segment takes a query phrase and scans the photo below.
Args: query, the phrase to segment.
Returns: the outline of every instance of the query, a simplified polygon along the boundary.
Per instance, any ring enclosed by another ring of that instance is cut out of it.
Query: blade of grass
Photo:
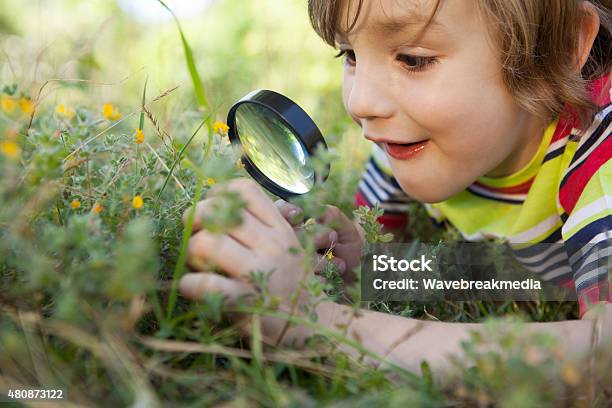
[[[165,4],[163,0],[157,0],[172,16],[175,22],[180,35],[184,51],[186,62],[195,92],[198,105],[207,111],[209,111],[209,106],[202,80],[198,72],[191,47],[185,36],[179,21],[174,12]],[[213,125],[211,121],[207,119],[208,141],[206,145],[204,157],[208,159],[213,142]]]
[[[189,240],[191,236],[192,229],[195,216],[195,212],[196,206],[200,199],[203,188],[203,179],[202,175],[198,173],[198,179],[193,201],[183,233],[180,248],[179,256],[173,272],[172,283],[168,300],[167,311],[167,321],[171,320],[174,309],[176,303],[178,283],[184,272],[187,255],[187,249]]]
[[[143,89],[142,97],[141,110],[139,121],[139,128],[141,132],[143,132],[144,122],[144,110],[146,99],[146,93],[148,81],[148,76],[147,74],[145,81]],[[136,180],[134,188],[133,194],[138,194],[137,188],[140,181],[139,174],[139,165],[141,158],[140,144],[136,143],[136,161],[135,165],[136,169]]]
[[[180,151],[177,158],[173,163],[171,167],[157,196],[156,201],[156,206],[158,206],[161,195],[166,187],[169,180],[173,173],[173,171],[177,164],[183,159],[183,155],[186,149],[192,141],[196,135],[202,127],[209,119],[211,115],[207,115],[207,116],[199,125],[183,147]]]
[[[148,81],[148,75],[147,75],[144,86],[142,96],[142,102],[141,104],[143,108],[145,107],[146,97],[146,93]],[[144,132],[144,109],[142,109],[140,114],[139,123],[139,129]]]
[[[187,65],[194,88],[198,105],[205,109],[208,109],[208,103],[204,87],[199,74],[197,70],[192,50],[185,36],[179,21],[175,13],[161,0],[157,0],[161,5],[170,12],[175,22],[180,35],[185,55]]]

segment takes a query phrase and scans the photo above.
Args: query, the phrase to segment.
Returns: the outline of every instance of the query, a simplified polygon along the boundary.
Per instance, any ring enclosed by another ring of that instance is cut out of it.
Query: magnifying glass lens
[[[311,190],[315,181],[315,173],[310,161],[308,152],[299,139],[276,113],[262,105],[253,103],[243,103],[236,109],[236,131],[245,154],[255,166],[271,180],[283,188],[295,194],[304,194]]]

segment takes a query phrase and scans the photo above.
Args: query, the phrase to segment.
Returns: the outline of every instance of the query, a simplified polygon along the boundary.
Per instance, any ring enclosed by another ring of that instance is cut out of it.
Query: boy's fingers
[[[246,210],[242,210],[241,213],[242,220],[241,224],[231,229],[226,233],[248,248],[261,247],[262,241],[254,239],[258,237],[273,235],[269,226],[263,223],[251,213]],[[209,198],[198,203],[196,209],[196,213],[192,227],[192,234],[201,230],[204,226],[204,218],[214,216],[215,198]],[[264,244],[270,240],[263,240]]]
[[[314,265],[313,272],[316,274],[320,274],[325,268],[327,264],[327,260],[324,256],[315,253],[314,256]]]
[[[275,232],[270,227],[263,223],[251,213],[243,209],[242,214],[242,223],[236,227],[228,231],[229,235],[238,241],[244,246],[251,249],[260,249],[264,246],[271,244],[273,242],[271,239]]]
[[[202,230],[192,236],[189,241],[188,248],[188,258],[195,257],[210,261],[224,270],[233,277],[238,277],[247,274],[249,270],[254,269],[250,261],[254,259],[254,254],[247,248],[231,237],[225,234],[215,234]]]
[[[327,267],[328,263],[331,262],[335,265],[339,273],[343,275],[346,270],[346,263],[341,258],[333,257],[330,261],[325,255],[315,254],[315,258],[314,271],[315,274],[319,274],[323,272]]]
[[[321,227],[321,231],[316,234],[314,238],[314,245],[317,250],[325,248],[330,248],[338,242],[338,233],[334,230],[330,228],[326,227]]]
[[[248,210],[264,223],[271,227],[286,227],[288,224],[272,201],[254,181],[246,178],[238,178],[224,184],[213,186],[209,192],[209,197],[214,196],[224,189],[232,191],[238,192],[244,201],[246,201]]]
[[[298,225],[303,222],[304,218],[303,210],[299,207],[288,202],[282,199],[275,201],[275,205],[286,220],[293,226]]]
[[[182,219],[183,224],[186,225],[189,217],[194,207],[195,206],[190,206],[183,212]],[[196,210],[196,214],[194,216],[194,221],[192,225],[194,232],[196,227],[197,210]],[[196,208],[197,209],[197,205]]]
[[[209,217],[214,217],[215,209],[215,205],[218,200],[213,197],[207,198],[197,203],[195,207],[195,212],[194,219],[192,225],[192,234],[193,234],[203,228],[204,218]],[[185,225],[187,221],[193,208],[193,205],[185,211],[183,215],[183,222]]]
[[[351,221],[338,207],[327,205],[324,213],[317,221],[334,229],[338,234],[338,240],[344,243],[354,240],[358,237],[355,226]]]
[[[332,260],[332,261],[336,266],[337,267],[340,274],[344,274],[346,271],[346,264],[344,260],[338,257],[334,257]]]
[[[235,304],[238,299],[242,296],[250,295],[255,293],[253,286],[241,281],[227,278],[217,274],[211,273],[188,273],[181,278],[179,286],[181,294],[185,297],[190,299],[199,300],[203,298],[206,294],[218,293],[222,293],[227,296],[227,301],[231,304]]]
[[[192,226],[192,234],[202,229],[203,223],[203,219],[206,215],[210,215],[213,211],[212,210],[213,204],[213,200],[208,198],[199,202],[195,206],[195,212],[193,221]],[[185,210],[182,217],[183,224],[186,225],[190,215],[193,210],[194,206],[191,206]]]
[[[274,236],[274,232],[268,225],[263,223],[250,212],[247,210],[241,210],[241,223],[226,232],[230,236],[247,248],[252,249],[262,248],[264,246],[268,245],[273,241],[270,239],[262,239],[262,238]],[[201,221],[204,217],[212,215],[212,209],[210,205],[203,204],[198,212],[202,215],[197,218]]]
[[[190,270],[199,272],[207,270],[213,270],[214,266],[211,262],[205,259],[199,257],[188,255],[186,262],[187,265]]]

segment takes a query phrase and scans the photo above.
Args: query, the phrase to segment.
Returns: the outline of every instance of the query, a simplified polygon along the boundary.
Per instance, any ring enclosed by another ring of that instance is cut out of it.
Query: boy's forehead
[[[436,0],[377,0],[363,1],[360,9],[358,9],[360,1],[355,0],[343,0],[337,26],[336,35],[337,40],[347,40],[348,29],[355,21],[355,15],[359,12],[358,18],[354,26],[350,31],[355,32],[361,30],[367,31],[371,34],[384,37],[404,32],[410,32],[422,28],[429,20],[434,12],[437,4]],[[444,25],[434,17],[428,26],[428,30],[444,32]]]

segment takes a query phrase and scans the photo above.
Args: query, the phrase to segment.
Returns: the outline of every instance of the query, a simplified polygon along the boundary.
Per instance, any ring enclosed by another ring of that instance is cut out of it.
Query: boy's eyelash
[[[339,58],[344,56],[345,57],[345,61],[348,57],[348,53],[353,51],[345,49],[343,50],[339,50],[339,52],[333,57],[335,58]]]
[[[422,71],[426,69],[439,61],[436,57],[429,57],[417,56],[405,54],[400,54],[395,58],[399,61],[404,62],[407,60],[412,60],[413,64],[406,64],[406,69],[410,72],[418,72]],[[353,65],[356,63],[354,54],[353,50],[345,49],[340,51],[333,57],[338,58],[345,56],[345,61],[351,65]],[[350,57],[354,62],[348,62]],[[414,60],[418,61],[414,64]]]
[[[421,62],[416,64],[419,64],[415,66],[406,64],[407,69],[412,72],[416,72],[423,71],[438,62],[438,58],[434,57],[415,56],[413,55],[399,54],[396,59],[401,62],[405,62],[405,60],[416,60]]]

